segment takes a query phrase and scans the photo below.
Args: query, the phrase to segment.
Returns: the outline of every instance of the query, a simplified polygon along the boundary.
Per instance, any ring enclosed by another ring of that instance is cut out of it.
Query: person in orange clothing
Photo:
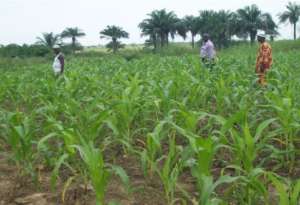
[[[259,35],[258,34],[257,39],[260,44],[257,57],[256,64],[256,72],[258,76],[259,79],[258,82],[260,85],[264,86],[267,84],[266,79],[266,75],[267,71],[271,68],[273,60],[272,57],[272,49],[269,43],[266,42],[266,37],[263,35]]]

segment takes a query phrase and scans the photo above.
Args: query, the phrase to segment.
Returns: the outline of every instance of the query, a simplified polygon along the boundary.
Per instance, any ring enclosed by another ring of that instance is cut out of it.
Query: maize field
[[[17,204],[16,199],[34,193],[42,193],[48,196],[45,204],[130,205],[300,205],[300,164],[299,160],[300,148],[300,67],[298,50],[274,51],[274,65],[268,73],[268,87],[261,87],[256,83],[255,66],[255,49],[234,48],[220,53],[218,62],[212,70],[202,66],[198,55],[167,56],[147,55],[138,59],[127,60],[118,56],[94,57],[66,56],[66,73],[60,77],[53,77],[50,59],[0,59],[0,204]],[[13,186],[3,185],[5,181],[13,181]]]

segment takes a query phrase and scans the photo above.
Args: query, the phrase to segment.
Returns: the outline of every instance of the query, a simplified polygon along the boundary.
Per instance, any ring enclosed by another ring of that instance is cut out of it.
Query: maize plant
[[[171,205],[175,203],[175,194],[177,182],[179,176],[182,170],[182,161],[180,158],[180,153],[176,146],[174,137],[170,135],[169,144],[169,148],[168,153],[167,155],[162,157],[156,161],[155,168],[157,174],[162,182],[164,188],[166,200],[168,205]],[[159,165],[162,160],[162,167]]]
[[[110,179],[111,174],[114,173],[118,175],[126,185],[129,189],[129,179],[125,171],[121,167],[113,166],[109,165],[104,162],[103,155],[98,147],[97,149],[94,144],[90,141],[91,142],[86,142],[81,138],[81,145],[74,145],[73,147],[77,149],[82,159],[86,169],[88,177],[90,180],[95,192],[97,200],[97,205],[105,205],[105,197],[106,189]]]
[[[37,177],[35,169],[35,165],[34,163],[36,159],[36,153],[34,147],[34,128],[32,124],[32,119],[31,119],[23,114],[25,113],[18,112],[14,113],[7,113],[7,124],[4,125],[5,134],[5,141],[10,148],[12,152],[11,153],[11,158],[16,164],[19,170],[21,175],[26,174],[30,175],[37,183]]]

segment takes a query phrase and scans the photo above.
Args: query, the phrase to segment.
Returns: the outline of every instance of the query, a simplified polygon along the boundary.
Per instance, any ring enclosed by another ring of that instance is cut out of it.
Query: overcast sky
[[[80,27],[87,35],[79,41],[85,45],[93,45],[106,43],[99,38],[99,31],[106,27],[106,25],[117,25],[122,27],[130,33],[130,38],[124,42],[128,43],[140,43],[144,41],[140,36],[140,31],[137,26],[152,10],[165,8],[174,11],[180,17],[187,15],[197,15],[200,10],[210,9],[217,10],[223,9],[234,11],[247,5],[256,4],[265,12],[270,12],[277,21],[277,14],[283,11],[289,0],[0,0],[0,44],[18,43],[19,44],[36,42],[36,37],[43,32],[49,32],[60,33],[65,27]],[[292,27],[288,25],[283,25],[279,30],[283,38],[288,38],[292,37]]]

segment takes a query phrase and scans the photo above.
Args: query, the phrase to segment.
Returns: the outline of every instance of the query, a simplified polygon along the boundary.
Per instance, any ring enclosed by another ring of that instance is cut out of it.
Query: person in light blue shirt
[[[200,50],[200,56],[203,64],[210,67],[215,63],[216,52],[215,49],[213,42],[210,39],[210,38],[209,34],[204,34],[203,37],[203,43]]]

